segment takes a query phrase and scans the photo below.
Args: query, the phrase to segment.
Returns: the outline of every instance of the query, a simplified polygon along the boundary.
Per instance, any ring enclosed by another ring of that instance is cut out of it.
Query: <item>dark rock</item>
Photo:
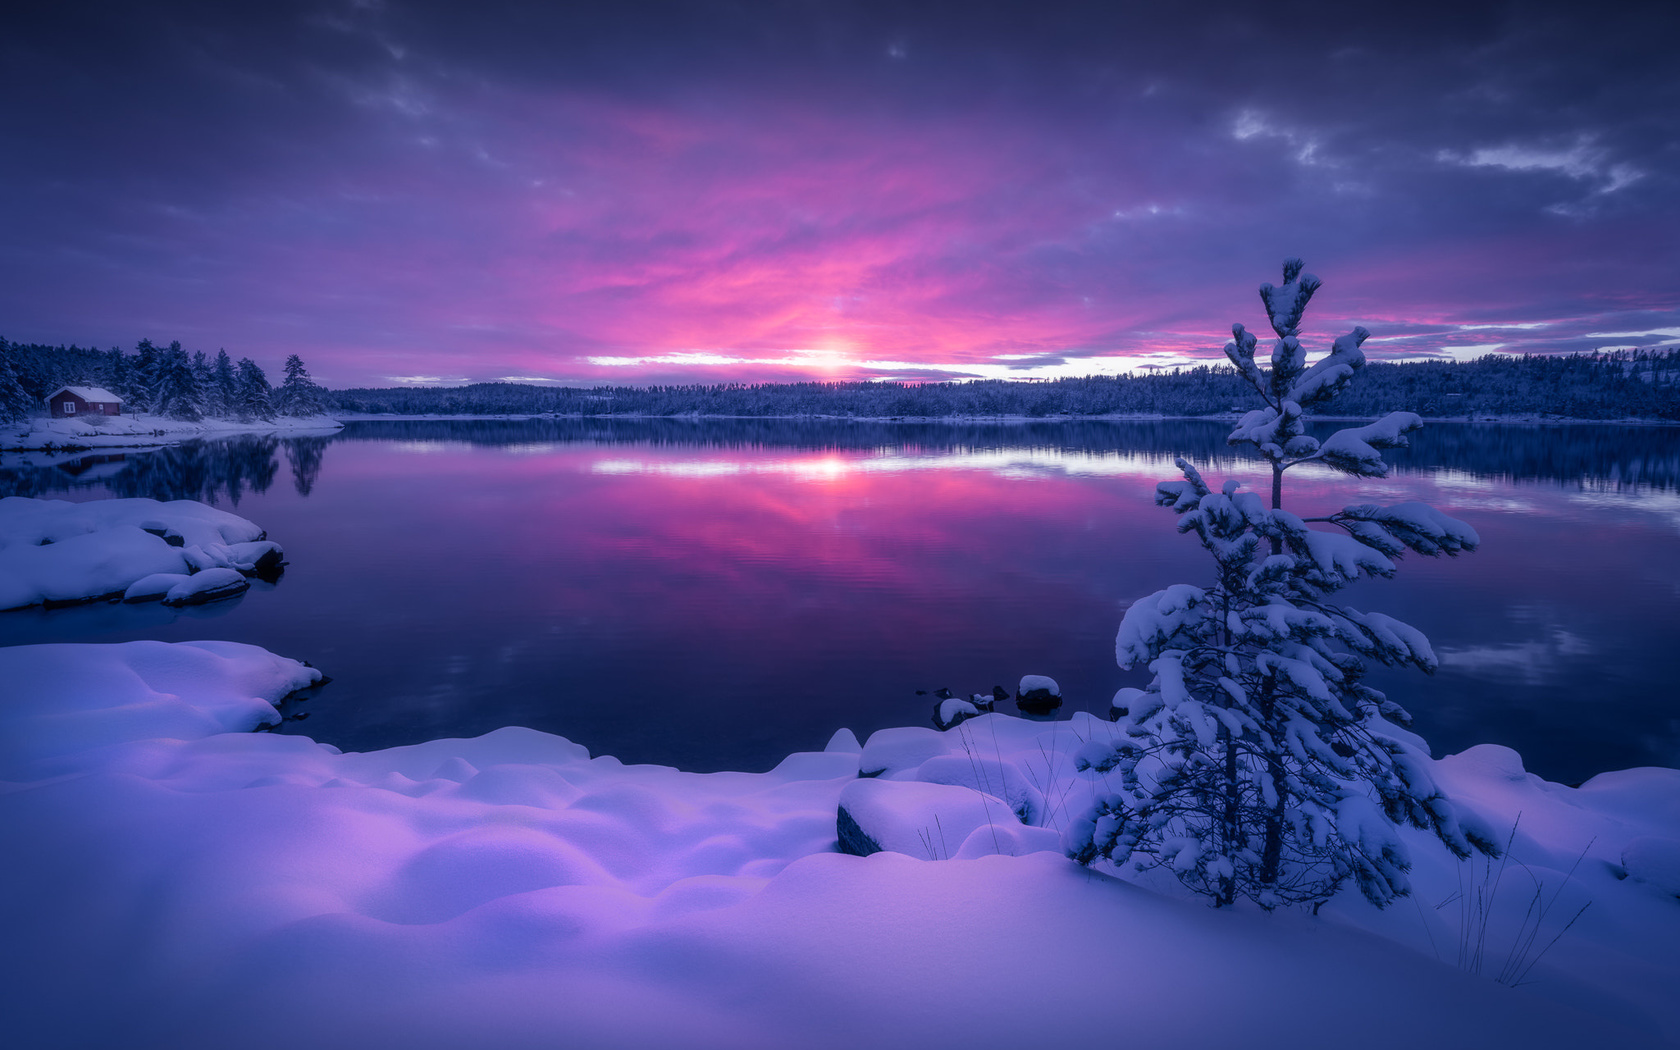
[[[1061,707],[1063,702],[1062,697],[1053,693],[1046,689],[1035,689],[1016,696],[1016,704],[1021,711],[1030,715],[1047,715]]]
[[[935,728],[943,732],[955,727],[970,718],[976,717],[982,712],[970,702],[951,697],[947,697],[938,701],[933,707],[932,722]]]
[[[259,557],[254,564],[253,575],[264,578],[267,573],[272,573],[277,576],[283,561],[283,552],[277,548],[270,548]]]
[[[837,810],[836,829],[840,853],[857,856],[868,856],[882,851],[882,847],[861,828],[849,812],[842,806]]]

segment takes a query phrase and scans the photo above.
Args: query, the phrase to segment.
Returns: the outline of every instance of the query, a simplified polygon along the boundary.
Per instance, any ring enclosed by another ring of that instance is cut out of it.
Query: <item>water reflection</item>
[[[282,453],[298,494],[311,493],[329,443],[385,441],[405,452],[444,451],[448,446],[493,448],[534,456],[581,444],[662,450],[763,451],[866,453],[846,456],[847,468],[892,471],[922,467],[1111,474],[1158,469],[1148,465],[1180,454],[1214,469],[1239,470],[1254,457],[1225,445],[1228,423],[1188,420],[997,424],[900,423],[828,420],[591,419],[359,421],[333,434],[295,437],[251,436],[189,442],[161,449],[57,457],[58,462],[39,464],[16,453],[0,460],[0,495],[43,496],[99,487],[115,495],[237,503],[249,492],[264,493],[274,482]],[[1547,480],[1613,490],[1680,491],[1680,427],[1432,423],[1413,438],[1413,447],[1388,454],[1398,473],[1453,471],[1472,479]],[[605,459],[596,469],[602,473],[678,469],[721,476],[765,469],[755,456],[750,462],[724,455],[650,467],[633,456]],[[1317,423],[1313,431],[1321,437],[1343,424]]]
[[[233,438],[191,441],[165,447],[83,455],[33,456],[13,453],[16,465],[0,460],[0,496],[46,497],[85,491],[121,498],[141,497],[159,500],[192,499],[215,505],[225,501],[236,508],[248,493],[265,494],[274,483],[279,469],[277,457],[282,451],[290,467],[294,487],[299,494],[308,496],[320,471],[329,436],[278,437],[267,435],[243,435]],[[32,462],[43,458],[57,461],[43,464]]]
[[[224,499],[269,530],[292,559],[284,586],[208,622],[124,619],[125,607],[7,619],[0,626],[5,641],[231,638],[312,660],[336,677],[298,729],[349,749],[482,732],[510,722],[551,730],[621,758],[703,768],[764,768],[791,749],[818,747],[842,724],[860,731],[926,719],[928,704],[915,689],[986,690],[1032,672],[1056,676],[1075,709],[1101,708],[1118,685],[1141,683],[1114,668],[1111,645],[1124,602],[1174,582],[1203,582],[1206,557],[1150,499],[1175,453],[1213,462],[1216,474],[1258,479],[1258,464],[1230,455],[1219,423],[940,426],[830,423],[552,420],[354,423],[334,437],[248,439],[66,464],[0,465],[0,481],[82,499],[114,494]],[[1483,551],[1457,561],[1408,559],[1395,581],[1355,585],[1347,601],[1414,622],[1434,639],[1444,665],[1436,677],[1385,672],[1378,684],[1416,713],[1420,730],[1444,751],[1490,740],[1518,748],[1536,772],[1571,781],[1614,766],[1680,763],[1680,721],[1670,701],[1680,662],[1671,634],[1680,618],[1680,496],[1673,429],[1432,427],[1391,479],[1363,483],[1307,472],[1291,486],[1291,505],[1307,511],[1359,501],[1429,500],[1482,532]]]

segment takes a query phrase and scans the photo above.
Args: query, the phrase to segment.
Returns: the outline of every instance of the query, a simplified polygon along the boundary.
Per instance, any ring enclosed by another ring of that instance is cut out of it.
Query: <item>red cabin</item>
[[[87,415],[102,416],[120,415],[121,397],[103,388],[82,386],[66,386],[47,398],[51,418],[68,418]]]

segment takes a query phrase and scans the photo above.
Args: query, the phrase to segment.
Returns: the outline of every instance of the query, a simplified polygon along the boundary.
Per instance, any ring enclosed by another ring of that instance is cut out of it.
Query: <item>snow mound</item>
[[[65,604],[111,598],[138,601],[157,597],[174,604],[211,600],[244,591],[243,576],[276,569],[284,556],[279,545],[267,540],[263,530],[249,520],[191,500],[161,502],[145,498],[104,500],[84,503],[11,497],[0,499],[0,611],[42,604]],[[190,582],[175,580],[165,587],[163,577],[190,577]],[[226,572],[242,577],[237,584]],[[214,572],[202,581],[195,576]]]
[[[1630,878],[1648,885],[1659,894],[1680,898],[1680,840],[1651,836],[1644,836],[1633,840],[1622,850],[1622,864]]]
[[[1354,892],[1313,914],[1229,912],[1079,867],[1058,854],[1062,833],[1104,775],[1075,756],[1115,726],[1084,714],[1050,723],[983,713],[946,732],[895,728],[790,757],[770,773],[693,774],[658,766],[628,766],[559,737],[519,728],[350,755],[302,737],[244,732],[277,718],[276,704],[320,679],[314,669],[245,644],[136,642],[0,648],[0,929],[0,1009],[10,1046],[343,1049],[373,1046],[808,1048],[1083,1045],[1125,1040],[1178,1050],[1215,1045],[1345,1047],[1352,1032],[1365,1048],[1659,1046],[1679,1038],[1680,907],[1639,880],[1668,868],[1646,838],[1672,839],[1680,804],[1680,771],[1637,770],[1598,777],[1578,790],[1544,782],[1498,751],[1432,763],[1440,783],[1495,827],[1523,816],[1513,849],[1529,875],[1593,901],[1524,988],[1511,989],[1454,968],[1456,906],[1435,907],[1460,887],[1463,870],[1420,835],[1412,841],[1419,906],[1374,911]],[[929,985],[978,977],[985,966],[1011,991],[930,1005]],[[843,806],[887,848],[866,858],[839,854],[835,829]],[[1490,948],[1513,932],[1495,924],[1486,933]],[[1015,974],[1034,968],[1029,995]]]
[[[1008,825],[1019,823],[1003,801],[970,789],[925,782],[904,782],[858,779],[848,784],[839,796],[837,812],[838,839],[842,852],[864,857],[885,849],[926,860],[940,860],[952,858],[976,829],[992,828],[1001,821]]]

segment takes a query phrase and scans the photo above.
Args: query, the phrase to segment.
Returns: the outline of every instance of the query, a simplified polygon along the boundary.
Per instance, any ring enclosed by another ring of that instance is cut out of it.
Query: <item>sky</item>
[[[1371,329],[1370,356],[1403,359],[1676,344],[1680,339],[1680,22],[1673,4],[996,3],[844,3],[808,0],[666,3],[206,2],[33,3],[0,14],[0,335],[15,341],[132,347],[143,337],[270,363],[296,352],[332,388],[518,379],[579,385],[863,379],[930,380],[1106,374],[1216,360],[1233,321],[1265,330],[1256,288],[1293,255],[1324,280],[1304,332],[1311,352],[1356,323]]]

